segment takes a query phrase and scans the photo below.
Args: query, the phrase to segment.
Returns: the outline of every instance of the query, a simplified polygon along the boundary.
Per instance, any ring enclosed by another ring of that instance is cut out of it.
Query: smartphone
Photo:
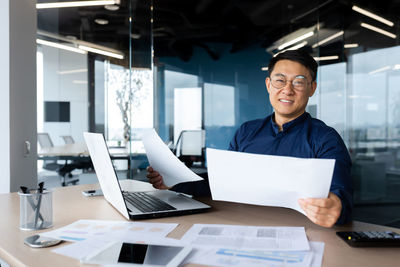
[[[192,248],[188,246],[154,245],[150,244],[134,243],[119,242],[111,242],[104,247],[81,259],[81,263],[103,264],[102,265],[110,264],[115,265],[123,265],[147,267],[176,267],[180,265],[187,255],[191,252]]]
[[[83,195],[88,197],[95,196],[102,196],[103,194],[103,193],[101,189],[96,189],[98,190],[90,190],[82,191],[82,193]]]

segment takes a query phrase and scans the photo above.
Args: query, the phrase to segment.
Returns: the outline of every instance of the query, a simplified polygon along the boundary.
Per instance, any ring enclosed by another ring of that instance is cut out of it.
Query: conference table
[[[68,144],[50,147],[40,148],[38,151],[38,155],[39,159],[50,159],[48,158],[54,159],[55,157],[59,159],[73,159],[79,157],[89,157],[89,152],[85,143],[75,143],[73,144]],[[131,152],[129,147],[109,147],[109,152],[111,157],[117,159],[129,159],[130,154],[134,155],[139,154],[144,154],[144,151],[133,151]]]
[[[79,162],[87,162],[89,158],[89,152],[85,143],[75,143],[71,144],[68,144],[42,148],[38,149],[38,160],[65,160],[66,164],[68,164],[68,161]],[[143,161],[147,160],[144,148],[142,142],[138,141],[132,141],[130,145],[119,147],[110,146],[108,147],[111,159],[114,160],[127,160],[127,169],[130,169],[134,160],[139,161]],[[128,171],[127,175],[128,179],[130,177]]]
[[[309,241],[319,241],[325,243],[322,266],[375,266],[399,266],[400,260],[400,248],[352,248],[336,236],[335,232],[342,230],[357,230],[398,231],[398,229],[370,224],[356,221],[344,226],[338,226],[328,229],[314,224],[299,212],[290,209],[274,207],[259,206],[217,201],[213,201],[209,198],[199,198],[199,200],[211,205],[212,209],[204,213],[181,216],[144,220],[145,222],[174,223],[180,224],[167,236],[173,238],[180,239],[183,235],[195,223],[210,224],[221,224],[267,226],[296,226],[304,227]],[[0,258],[12,266],[81,266],[78,260],[51,252],[54,247],[35,249],[23,244],[24,240],[27,236],[43,232],[48,230],[32,231],[24,231],[19,229],[19,197],[17,193],[0,194],[0,209],[2,213],[0,221]],[[125,221],[126,219],[115,210],[102,196],[94,197],[84,197],[80,191],[99,187],[97,185],[80,185],[53,189],[53,203],[54,225],[51,229],[56,229],[72,223],[80,219],[113,220]],[[154,190],[150,184],[133,180],[121,180],[121,187],[125,190],[137,191]],[[188,264],[188,266],[198,266],[200,265]],[[68,243],[63,243],[57,246],[63,246]]]

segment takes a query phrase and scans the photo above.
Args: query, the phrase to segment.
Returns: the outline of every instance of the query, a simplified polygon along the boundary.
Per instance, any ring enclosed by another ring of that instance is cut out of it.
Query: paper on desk
[[[150,236],[127,236],[123,238],[118,240],[107,240],[100,238],[93,237],[80,242],[73,243],[69,245],[63,246],[52,250],[52,252],[80,260],[88,255],[92,254],[106,246],[111,242],[117,241],[133,243],[140,243],[160,245],[173,245],[177,246],[182,244],[180,241],[175,239],[162,237],[164,238]]]
[[[304,227],[273,227],[251,226],[226,225],[220,224],[194,224],[185,234],[181,239],[185,244],[190,244],[194,247],[210,247],[232,249],[255,250],[265,250],[288,251],[309,250],[309,246]]]
[[[221,150],[207,148],[207,154],[208,174],[210,187],[213,200],[220,200],[259,205],[275,206],[291,208],[305,214],[298,203],[298,198],[326,198],[329,192],[335,163],[335,159],[309,159],[279,156],[273,156]]]
[[[324,250],[324,243],[322,242],[308,242],[310,243],[310,247],[313,252],[313,256],[312,261],[310,266],[313,267],[321,267],[322,265],[323,256]]]
[[[151,166],[161,174],[164,182],[166,186],[172,186],[176,184],[184,182],[197,181],[204,179],[197,175],[188,168],[178,159],[164,143],[155,131],[156,130],[152,129],[144,133],[142,140],[145,148],[147,157]]]
[[[322,264],[322,259],[324,247],[324,243],[318,242],[309,242],[310,247],[310,251],[276,251],[246,250],[215,248],[210,249],[202,248],[195,248],[185,260],[184,264],[189,263],[224,267],[236,266],[257,267],[264,267],[268,266],[273,267],[281,267],[285,266],[298,267],[308,266],[315,267],[320,267]]]
[[[79,220],[67,226],[52,231],[41,233],[42,236],[50,237],[56,239],[75,242],[82,241],[93,238],[100,239],[107,241],[113,240],[117,241],[120,240],[124,240],[131,237],[135,238],[143,238],[143,236],[157,238],[164,237],[179,225],[175,223],[151,223],[137,222],[115,221],[93,220]]]

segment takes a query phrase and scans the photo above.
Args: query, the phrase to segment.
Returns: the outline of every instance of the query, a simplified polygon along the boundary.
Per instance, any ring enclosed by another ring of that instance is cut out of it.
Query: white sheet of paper
[[[154,129],[145,132],[142,138],[147,157],[151,166],[162,175],[164,182],[166,186],[173,186],[178,183],[194,181],[198,181],[203,179],[192,171],[174,155],[168,147],[164,143],[155,131]]]
[[[213,247],[218,248],[252,250],[261,250],[292,251],[309,250],[310,248],[305,232],[304,227],[273,227],[251,226],[226,225],[218,224],[194,224],[185,234],[182,238],[181,241],[194,247],[207,248]]]
[[[94,220],[78,220],[71,224],[51,231],[40,233],[44,236],[66,241],[78,242],[93,238],[109,241],[114,240],[124,240],[131,237],[138,238],[142,238],[145,236],[157,238],[164,237],[179,225],[175,223],[150,223],[138,222],[116,221]]]
[[[279,267],[283,266],[300,267],[306,266],[317,267],[321,267],[324,247],[324,243],[320,242],[309,242],[310,247],[310,251],[262,251],[260,250],[254,251],[231,249],[220,249],[214,248],[210,249],[202,248],[195,248],[185,260],[184,264],[188,263],[205,265],[226,267],[235,266],[258,267]]]
[[[322,265],[323,256],[324,250],[324,245],[326,245],[322,242],[310,242],[310,247],[313,252],[313,256],[312,261],[310,267],[321,267]]]
[[[218,200],[260,205],[291,208],[305,214],[298,203],[298,198],[325,198],[328,196],[332,178],[335,163],[335,159],[309,159],[290,157],[263,155],[221,150],[207,148],[207,154],[208,174],[210,187],[213,200]]]
[[[114,239],[112,241],[99,238],[91,238],[84,241],[73,243],[69,245],[63,246],[52,250],[52,252],[80,260],[80,259],[101,249],[106,246],[110,242],[118,241]],[[119,241],[131,243],[140,243],[160,245],[181,245],[181,242],[178,240],[170,238],[160,238],[149,236],[132,236],[117,240]]]
[[[58,254],[69,257],[79,260],[88,255],[106,246],[110,241],[108,240],[99,240],[92,238],[94,239],[90,239],[80,242],[73,243],[71,244],[56,248],[52,250],[51,251]]]

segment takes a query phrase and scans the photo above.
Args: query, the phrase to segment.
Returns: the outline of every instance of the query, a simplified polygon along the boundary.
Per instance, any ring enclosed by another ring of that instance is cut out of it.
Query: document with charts
[[[223,225],[221,224],[194,224],[186,233],[182,238],[182,242],[190,244],[194,247],[209,247],[255,250],[295,251],[310,249],[308,241],[306,236],[304,227],[275,227],[253,226]]]
[[[164,237],[169,234],[172,230],[176,228],[178,224],[174,223],[158,223],[136,222],[118,221],[96,220],[79,220],[66,226],[50,231],[42,233],[40,235],[65,241],[78,242],[93,238],[105,240],[126,240],[130,237],[134,237],[135,241],[139,237],[143,239],[143,237]]]
[[[255,154],[221,150],[207,148],[207,159],[209,182],[213,200],[218,200],[260,205],[284,207],[294,209],[305,214],[298,203],[298,198],[325,198],[328,196],[335,164],[335,159],[310,159],[290,157]]]
[[[324,248],[324,243],[320,242],[309,242],[310,246],[310,251],[275,251],[249,250],[229,249],[219,248],[201,249],[197,248],[185,259],[185,263],[199,264],[203,265],[212,266],[228,267],[233,266],[260,267],[319,267],[322,265],[322,261]]]
[[[227,225],[219,224],[195,224],[184,235],[181,240],[183,244],[189,244],[194,248],[192,252],[185,260],[183,265],[188,263],[226,267],[230,266],[263,267],[267,266],[280,267],[302,267],[306,266],[317,267],[321,267],[324,247],[324,243],[318,242],[308,242],[304,227],[276,227],[254,226]]]

